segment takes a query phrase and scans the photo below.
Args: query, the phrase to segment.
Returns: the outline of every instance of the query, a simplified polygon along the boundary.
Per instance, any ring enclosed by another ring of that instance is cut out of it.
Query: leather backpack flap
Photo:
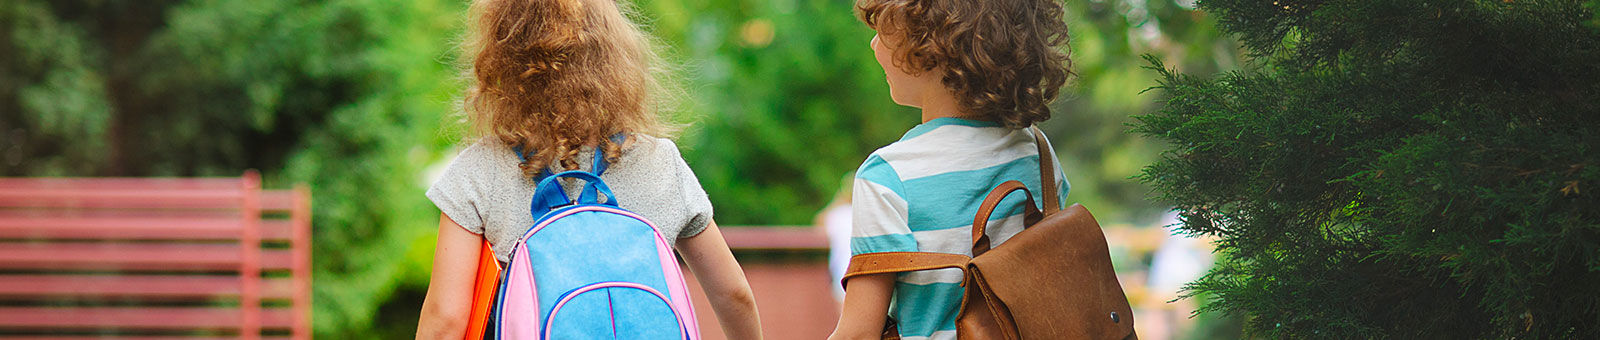
[[[1111,264],[1105,236],[1089,212],[1080,205],[1075,205],[1050,215],[1012,237],[1003,244],[972,260],[969,266],[969,285],[979,282],[987,303],[1008,311],[1023,339],[1123,339],[1133,337],[1133,314]]]

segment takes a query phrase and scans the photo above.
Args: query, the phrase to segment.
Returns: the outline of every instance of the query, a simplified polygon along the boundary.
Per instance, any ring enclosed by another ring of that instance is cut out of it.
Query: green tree
[[[105,150],[107,143],[101,137],[106,134],[113,110],[105,74],[101,72],[105,51],[94,44],[86,28],[50,14],[51,9],[39,1],[14,1],[0,4],[0,44],[7,52],[0,55],[0,132],[4,137],[4,143],[0,143],[0,176],[31,175],[92,174],[103,161],[95,150]]]
[[[840,179],[853,172],[873,149],[889,144],[918,121],[917,112],[890,102],[885,82],[868,46],[873,33],[854,18],[852,1],[747,0],[684,1],[659,0],[642,2],[643,19],[682,61],[682,72],[690,94],[682,108],[694,123],[680,142],[686,159],[712,198],[719,224],[808,224],[841,184]]]
[[[437,224],[437,211],[421,196],[423,166],[440,157],[460,135],[441,128],[460,88],[451,60],[462,5],[448,0],[395,3],[370,0],[322,1],[143,1],[137,2],[12,0],[0,4],[0,51],[0,102],[0,128],[7,142],[0,142],[0,175],[147,176],[236,176],[248,168],[261,169],[269,188],[309,182],[313,190],[315,331],[320,338],[371,338],[374,316],[405,274],[407,249]]]
[[[1141,175],[1182,210],[1184,232],[1218,236],[1221,255],[1220,266],[1190,287],[1190,292],[1214,297],[1206,310],[1245,316],[1249,334],[1298,338],[1600,338],[1600,284],[1600,197],[1593,189],[1600,180],[1600,81],[1600,29],[1593,25],[1594,8],[1583,1],[1295,1],[1213,0],[1200,3],[1227,31],[1238,35],[1254,56],[1251,70],[1207,78],[1172,72],[1156,61],[1167,105],[1157,113],[1139,117],[1137,132],[1169,141],[1171,149]]]

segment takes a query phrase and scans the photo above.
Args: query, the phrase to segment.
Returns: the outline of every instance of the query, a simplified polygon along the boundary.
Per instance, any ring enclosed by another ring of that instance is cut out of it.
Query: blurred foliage
[[[157,0],[135,2],[94,0],[6,0],[0,4],[0,74],[0,176],[236,176],[249,167],[261,170],[270,188],[309,183],[314,195],[316,334],[325,338],[409,338],[427,280],[438,213],[422,196],[427,168],[449,160],[465,134],[454,101],[462,91],[456,47],[464,21],[464,1],[292,0],[277,1]],[[670,114],[692,124],[678,143],[713,200],[720,224],[808,224],[870,151],[892,142],[919,121],[917,110],[894,105],[868,44],[873,32],[857,21],[850,0],[638,0],[638,21],[661,39],[685,93]],[[1234,69],[1238,59],[1234,41],[1221,37],[1209,18],[1184,0],[1100,0],[1067,2],[1075,78],[1056,105],[1056,117],[1045,124],[1073,186],[1071,202],[1083,202],[1109,223],[1151,222],[1165,205],[1144,200],[1148,188],[1128,178],[1154,159],[1161,145],[1123,133],[1130,115],[1151,111],[1155,98],[1138,94],[1153,84],[1136,56],[1156,53],[1189,72],[1210,73]]]
[[[1568,0],[1302,1],[1211,0],[1201,3],[1227,31],[1238,34],[1254,57],[1252,70],[1214,77],[1176,73],[1156,62],[1167,104],[1157,113],[1139,117],[1138,132],[1170,141],[1173,148],[1141,175],[1181,209],[1183,232],[1216,236],[1223,259],[1214,270],[1187,289],[1210,300],[1205,310],[1245,318],[1248,335],[1276,338],[1600,339],[1600,284],[1600,196],[1592,189],[1600,178],[1600,60],[1600,28],[1587,25],[1596,17],[1594,3]]]
[[[869,151],[893,141],[918,121],[918,112],[893,104],[868,44],[873,33],[853,17],[851,1],[755,0],[712,0],[704,1],[646,0],[638,4],[644,15],[640,20],[672,47],[671,54],[678,55],[692,95],[685,106],[697,120],[680,142],[687,160],[710,195],[720,224],[808,224],[842,184],[839,180],[859,166]]]
[[[421,169],[460,137],[440,129],[460,88],[450,63],[462,5],[454,1],[416,1],[400,6],[388,1],[65,1],[9,0],[0,5],[0,51],[0,103],[0,175],[147,176],[237,176],[249,167],[263,170],[267,187],[282,188],[294,183],[310,183],[314,195],[315,331],[322,338],[368,338],[377,306],[389,297],[406,262],[395,259],[437,223],[437,212],[421,195]]]
[[[643,21],[679,55],[691,94],[687,108],[697,120],[680,143],[691,166],[713,199],[719,224],[808,224],[872,149],[892,143],[919,121],[917,109],[898,106],[890,100],[883,74],[867,46],[873,32],[855,18],[853,1],[745,0],[643,0]],[[1240,57],[1235,42],[1222,36],[1209,19],[1185,1],[1159,0],[1067,1],[1074,71],[1079,75],[1054,105],[1055,117],[1042,125],[1051,136],[1073,188],[1069,201],[1091,205],[1102,219],[1152,224],[1168,206],[1145,199],[1150,189],[1132,178],[1142,166],[1155,160],[1160,144],[1124,133],[1132,115],[1150,111],[1156,98],[1139,94],[1152,85],[1139,54],[1154,53],[1191,72],[1211,73],[1234,69]]]
[[[1586,10],[1592,13],[1600,13],[1600,0],[1591,0],[1584,5]],[[1589,19],[1588,23],[1590,27],[1596,29],[1600,29],[1600,14]]]
[[[1158,55],[1176,68],[1198,74],[1210,74],[1236,69],[1242,57],[1236,41],[1223,35],[1207,15],[1193,9],[1193,1],[1153,0],[1066,1],[1073,71],[1078,75],[1054,105],[1054,118],[1040,125],[1049,135],[1072,188],[1066,201],[1091,207],[1099,220],[1143,226],[1156,224],[1171,203],[1149,199],[1150,187],[1134,179],[1143,166],[1154,161],[1164,146],[1161,141],[1126,133],[1134,115],[1149,113],[1157,107],[1159,98],[1143,93],[1153,85],[1140,55]]]

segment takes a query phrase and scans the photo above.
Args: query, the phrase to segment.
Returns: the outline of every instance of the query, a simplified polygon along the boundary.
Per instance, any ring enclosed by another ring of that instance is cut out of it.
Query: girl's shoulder
[[[628,140],[624,144],[624,155],[632,154],[669,159],[681,159],[681,155],[679,150],[674,141],[670,139],[641,134],[630,134]]]
[[[472,191],[504,184],[497,180],[503,178],[517,178],[520,173],[519,160],[510,148],[494,139],[485,137],[468,143],[441,169],[429,169],[427,177],[432,177],[433,189],[458,189]]]
[[[612,165],[633,169],[638,169],[658,175],[675,173],[687,167],[682,155],[674,141],[670,139],[640,134],[632,134],[624,144],[623,153],[618,164]]]
[[[472,142],[460,151],[451,163],[451,167],[478,172],[494,172],[494,170],[508,168],[517,169],[520,161],[513,150],[504,143],[492,137],[482,137]]]

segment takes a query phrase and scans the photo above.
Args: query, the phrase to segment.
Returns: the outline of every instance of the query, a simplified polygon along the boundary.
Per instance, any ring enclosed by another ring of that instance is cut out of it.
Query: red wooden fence
[[[258,174],[250,171],[240,178],[171,179],[127,178],[68,179],[52,178],[0,178],[0,336],[58,339],[120,337],[201,339],[206,338],[259,338],[310,339],[310,193],[304,186],[289,190],[261,190]]]
[[[745,227],[729,226],[720,228],[730,247],[741,256],[740,261],[755,296],[765,339],[774,340],[797,339],[824,339],[831,333],[839,314],[839,307],[832,294],[832,285],[837,284],[829,276],[825,254],[828,248],[827,237],[820,228],[804,227]],[[726,339],[709,304],[702,295],[702,291],[692,275],[685,274],[689,282],[702,335],[705,340]]]

